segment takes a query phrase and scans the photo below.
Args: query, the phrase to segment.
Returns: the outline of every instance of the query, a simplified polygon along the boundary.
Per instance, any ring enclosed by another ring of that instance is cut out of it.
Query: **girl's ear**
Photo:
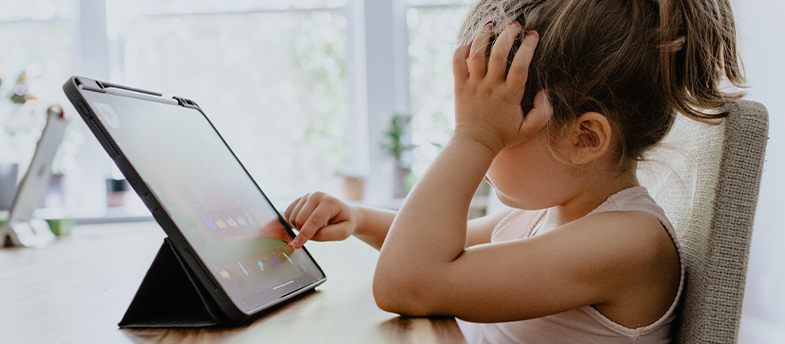
[[[612,129],[610,123],[604,115],[594,112],[587,112],[578,117],[574,123],[570,135],[569,160],[576,165],[583,165],[597,160],[605,155],[611,145],[612,137]]]

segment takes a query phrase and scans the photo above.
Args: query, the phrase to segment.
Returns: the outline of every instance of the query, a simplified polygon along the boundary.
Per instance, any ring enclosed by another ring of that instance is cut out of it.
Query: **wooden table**
[[[45,249],[13,248],[0,248],[0,343],[170,343],[174,342],[287,343],[465,343],[460,331],[453,318],[404,318],[380,310],[372,298],[371,283],[378,252],[353,237],[340,243],[308,243],[307,247],[328,276],[327,282],[310,293],[244,326],[230,329],[203,329],[189,330],[177,329],[121,330],[117,326],[162,242],[165,235],[155,222],[100,225],[80,225],[68,236]]]

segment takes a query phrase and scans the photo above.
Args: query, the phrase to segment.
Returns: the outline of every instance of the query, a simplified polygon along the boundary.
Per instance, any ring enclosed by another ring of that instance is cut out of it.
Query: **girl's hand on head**
[[[530,31],[524,38],[507,72],[508,55],[515,39],[522,31],[520,23],[515,21],[501,32],[496,41],[486,62],[486,53],[493,30],[493,24],[489,23],[477,36],[471,46],[461,46],[456,50],[453,62],[453,71],[455,82],[456,108],[456,136],[465,136],[483,144],[496,153],[505,148],[519,144],[527,140],[544,127],[551,115],[551,110],[545,91],[541,91],[536,95],[533,109],[525,116],[520,104],[524,95],[529,66],[539,39],[537,31]]]
[[[314,192],[301,197],[288,206],[283,217],[295,228],[299,230],[298,234],[288,245],[294,248],[301,248],[307,240],[328,241],[344,240],[354,233],[357,226],[357,214],[351,206],[332,196],[321,192]]]

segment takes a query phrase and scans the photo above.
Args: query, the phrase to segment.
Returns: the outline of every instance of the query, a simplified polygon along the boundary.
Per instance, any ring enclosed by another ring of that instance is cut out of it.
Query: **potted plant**
[[[411,124],[412,116],[408,114],[404,114],[396,113],[391,116],[388,129],[385,133],[385,141],[382,146],[394,160],[393,173],[393,196],[397,198],[401,198],[406,196],[413,185],[414,181],[414,177],[411,171],[411,152],[416,146],[411,143]]]

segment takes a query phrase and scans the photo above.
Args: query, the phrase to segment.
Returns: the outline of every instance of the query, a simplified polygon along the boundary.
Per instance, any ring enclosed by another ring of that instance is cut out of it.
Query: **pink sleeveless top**
[[[683,256],[674,231],[663,210],[654,201],[644,187],[633,187],[621,191],[611,196],[588,215],[610,211],[643,211],[658,218],[670,236],[677,250],[680,262],[681,274],[678,292],[670,307],[664,315],[652,324],[638,328],[627,328],[607,318],[590,305],[556,314],[528,320],[499,323],[483,324],[481,329],[483,337],[482,343],[601,343],[605,344],[620,343],[671,343],[671,325],[675,317],[675,311],[682,292],[685,268]],[[516,210],[499,223],[493,231],[491,242],[501,242],[516,239],[530,237],[537,223],[547,210],[537,211],[524,211]]]

